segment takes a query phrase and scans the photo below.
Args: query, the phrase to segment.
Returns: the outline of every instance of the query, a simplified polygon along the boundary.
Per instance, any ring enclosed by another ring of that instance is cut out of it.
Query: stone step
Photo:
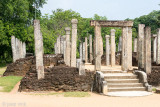
[[[119,70],[101,70],[101,72],[105,74],[106,73],[127,73],[125,71]]]
[[[109,83],[107,84],[109,88],[116,87],[143,87],[143,84],[141,83],[118,83],[120,84],[114,83]]]
[[[113,87],[115,88],[108,88],[108,92],[122,91],[146,91],[145,87],[119,87],[121,88],[117,87]]]
[[[113,74],[107,73],[109,74],[104,74],[104,78],[107,79],[137,79],[137,75],[135,75],[131,73],[111,73]]]
[[[106,83],[139,83],[139,79],[104,79],[108,82]]]

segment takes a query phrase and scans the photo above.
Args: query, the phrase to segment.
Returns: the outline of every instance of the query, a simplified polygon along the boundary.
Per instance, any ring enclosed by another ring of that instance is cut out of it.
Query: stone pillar
[[[24,41],[23,43],[23,58],[27,57],[26,56],[26,45]]]
[[[20,57],[23,58],[23,44],[21,40],[20,43]]]
[[[57,45],[57,54],[60,54],[61,52],[61,37],[60,34],[57,38],[57,43],[56,41]]]
[[[85,75],[85,65],[81,60],[79,63],[79,75]]]
[[[16,38],[16,55],[17,57],[15,58],[20,59],[20,43],[19,39]]]
[[[92,35],[89,36],[89,42],[90,52],[89,56],[90,54],[90,62],[91,64],[93,59],[92,46]]]
[[[114,66],[115,64],[115,30],[113,29],[111,29],[111,66]]]
[[[115,44],[115,54],[116,52],[116,42]]]
[[[119,39],[118,47],[118,51],[122,51],[122,36],[120,36]]]
[[[55,43],[54,46],[55,54],[59,53],[57,51],[57,43]]]
[[[100,45],[101,57],[103,54],[103,40],[101,35],[100,38],[100,43],[99,41]]]
[[[157,31],[157,56],[156,59],[157,57],[156,62],[159,66],[160,62],[160,27]]]
[[[146,27],[145,30],[144,43],[144,69],[147,74],[151,73],[151,28],[150,27]]]
[[[81,41],[79,49],[80,55],[80,60],[82,63],[83,57],[83,45]]]
[[[15,38],[16,48],[16,60],[17,60],[19,56],[18,53],[18,40],[19,39]]]
[[[70,66],[71,56],[71,48],[70,43],[71,45],[70,40],[70,31],[71,31],[70,27],[66,27],[65,29],[66,35],[66,44],[65,57],[66,58],[65,62],[67,66]]]
[[[72,19],[71,24],[72,22],[72,37],[71,41],[72,39],[71,44],[72,42],[71,47],[71,67],[76,67],[76,57],[77,43],[77,26],[78,20],[76,19]]]
[[[134,41],[134,52],[137,52],[137,38],[135,38]]]
[[[131,70],[132,70],[132,27],[128,27],[128,41],[127,39],[128,43],[127,41],[128,45],[128,69]]]
[[[60,47],[61,46],[60,50],[61,52],[60,53],[64,55],[64,48],[65,36],[61,36],[60,45],[61,43]]]
[[[86,52],[85,46],[85,42],[83,42],[83,49],[82,60],[85,61],[85,50]]]
[[[66,48],[66,36],[64,34],[63,39],[64,39],[63,44],[63,51],[64,61],[66,61],[66,54],[65,56],[66,52],[65,54]]]
[[[144,69],[144,29],[145,25],[143,24],[139,24],[138,27],[138,50],[137,48],[138,52],[138,69]]]
[[[101,71],[101,54],[102,56],[101,47],[101,42],[100,44],[101,40],[101,27],[98,22],[94,24],[96,24],[96,25],[94,29],[95,37],[95,71]]]
[[[60,54],[63,54],[63,36],[61,36],[60,41]]]
[[[85,63],[88,63],[88,44],[87,37],[85,37]]]
[[[153,62],[156,62],[156,56],[157,44],[157,35],[155,34],[152,35],[153,39]]]
[[[35,48],[36,62],[36,68],[38,76],[38,79],[40,79],[44,78],[44,73],[43,58],[43,42],[42,44],[43,40],[42,42],[43,39],[40,32],[40,21],[38,20],[34,20],[34,34]]]
[[[122,69],[123,71],[127,71],[128,69],[128,27],[123,27],[122,30]]]
[[[108,35],[106,35],[106,65],[108,66],[110,64],[110,60],[109,55],[110,57],[109,48],[109,40],[110,36]]]
[[[15,36],[11,36],[11,42],[12,50],[13,62],[17,61],[16,60],[16,40]]]
[[[93,59],[95,59],[96,55],[95,57],[96,49],[95,51],[96,47],[95,49],[96,45],[96,41],[95,43],[96,39],[95,41],[96,37],[94,35],[93,47]]]

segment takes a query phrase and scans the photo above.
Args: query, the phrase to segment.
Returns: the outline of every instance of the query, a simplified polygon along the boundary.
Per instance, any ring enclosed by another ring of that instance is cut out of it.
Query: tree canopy
[[[35,19],[35,15],[40,20],[41,26],[41,31],[43,36],[44,48],[44,53],[46,54],[50,54],[54,53],[54,43],[56,42],[56,38],[60,35],[62,36],[65,35],[65,27],[71,27],[71,20],[74,18],[78,19],[78,35],[77,50],[79,46],[79,42],[84,41],[84,37],[89,37],[89,35],[93,35],[94,38],[94,27],[90,27],[90,20],[107,20],[107,16],[100,16],[97,14],[90,18],[83,18],[79,13],[72,10],[68,10],[58,9],[54,10],[51,15],[45,14],[47,15],[42,16],[39,8],[43,6],[46,2],[46,0],[1,0],[0,3],[0,50],[1,48],[0,55],[0,63],[5,62],[7,63],[12,61],[11,40],[11,36],[13,35],[20,39],[21,41],[26,42],[27,49],[27,53],[28,52],[34,53],[34,35],[33,20]],[[152,30],[152,33],[156,33],[156,29],[160,27],[160,11],[154,11],[150,13],[150,14],[142,16],[138,18],[132,19],[125,19],[128,20],[132,20],[134,21],[134,25],[132,30],[133,32],[133,38],[137,37],[137,34],[138,24],[145,24],[146,26],[150,26]],[[105,48],[105,35],[110,35],[110,30],[113,29],[112,27],[107,27],[109,28],[102,28],[101,31],[102,36],[103,40],[103,45]],[[121,28],[116,27],[118,28],[114,28],[116,30],[116,34],[115,41],[116,39],[116,44],[118,47],[119,37],[122,33]],[[77,51],[77,56],[78,58],[79,54]]]

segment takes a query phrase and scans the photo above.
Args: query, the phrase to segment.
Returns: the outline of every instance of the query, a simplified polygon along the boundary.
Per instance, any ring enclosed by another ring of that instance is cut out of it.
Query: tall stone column
[[[137,52],[137,38],[135,38],[134,41],[134,52]]]
[[[86,59],[85,54],[85,50],[86,52],[85,45],[87,43],[83,42],[83,46],[81,47],[83,47],[83,51],[82,56],[83,57],[82,60],[85,61],[85,57]]]
[[[61,52],[60,53],[64,55],[64,43],[66,38],[64,37],[66,36],[61,36],[60,43],[61,48],[60,49]]]
[[[119,37],[118,50],[119,52],[122,51],[122,36]]]
[[[43,38],[40,31],[40,21],[38,20],[34,20],[34,33],[35,47],[36,61],[36,68],[38,76],[38,79],[40,79],[44,78],[44,73],[43,58],[43,43],[42,42]]]
[[[17,61],[16,60],[16,40],[15,36],[11,36],[11,42],[12,50],[13,62]]]
[[[20,52],[20,43],[19,39],[16,38],[16,55],[17,57],[15,58],[20,59],[20,55],[21,57]]]
[[[132,27],[128,27],[128,41],[127,39],[128,43],[127,41],[128,45],[128,69],[131,70],[132,70]]]
[[[57,45],[57,54],[60,54],[61,52],[61,37],[60,34],[57,38],[57,43],[56,41]]]
[[[57,51],[57,43],[54,44],[54,48],[55,54],[59,53]]]
[[[123,27],[122,30],[122,69],[123,71],[127,71],[128,69],[128,27]]]
[[[151,28],[150,27],[146,27],[145,30],[144,43],[144,69],[147,74],[151,73]]]
[[[81,41],[79,49],[80,55],[80,60],[82,63],[83,57],[83,45]]]
[[[115,64],[115,30],[113,29],[111,29],[111,66],[114,66]]]
[[[18,39],[16,38],[15,37],[15,41],[16,45],[15,43],[16,51],[16,61],[18,58]]]
[[[66,54],[65,56],[66,52],[65,54],[66,48],[66,35],[64,35],[63,38],[64,39],[63,44],[63,50],[64,62],[66,59]]]
[[[137,48],[138,52],[138,68],[140,69],[144,69],[144,29],[145,25],[143,24],[139,24],[138,27],[138,50]]]
[[[88,41],[86,36],[85,39],[85,63],[88,63]]]
[[[65,61],[66,65],[70,66],[71,62],[70,64],[71,58],[71,48],[70,43],[71,45],[70,40],[70,31],[71,31],[70,27],[66,27],[65,29],[66,35],[66,45],[65,56],[66,60]]]
[[[23,44],[21,40],[20,43],[20,58],[23,58]]]
[[[93,58],[92,45],[92,35],[89,36],[89,42],[90,52],[89,56],[90,54],[90,63],[92,63]]]
[[[101,42],[100,44],[101,38],[101,27],[97,21],[95,28],[94,27],[95,39],[95,71],[101,71],[101,57],[102,53],[101,50],[102,52],[101,47]]]
[[[76,57],[77,43],[77,26],[78,20],[76,19],[72,19],[71,24],[72,22],[72,36],[71,41],[72,39],[71,44],[72,42],[71,47],[71,67],[76,67]]]
[[[24,41],[23,43],[23,58],[27,57],[26,56],[26,45]]]
[[[101,35],[99,40],[101,41],[99,41],[100,45],[101,57],[103,54],[103,40]]]
[[[155,34],[152,35],[153,39],[153,62],[156,62],[156,56],[157,44],[157,35]]]
[[[109,50],[109,40],[110,36],[108,35],[106,35],[106,65],[108,66],[110,64],[110,60],[109,55],[110,55]]]
[[[160,27],[157,31],[157,56],[156,59],[157,57],[156,62],[159,66],[160,62]]]

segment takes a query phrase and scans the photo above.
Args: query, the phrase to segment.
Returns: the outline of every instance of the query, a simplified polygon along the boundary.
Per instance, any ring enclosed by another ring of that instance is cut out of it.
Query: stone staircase
[[[137,75],[133,73],[130,73],[124,72],[120,70],[103,70],[101,71],[104,75],[103,74],[104,78],[105,82],[106,80],[108,92],[126,91],[146,91],[146,87],[143,86],[143,83],[140,83],[139,79]]]

